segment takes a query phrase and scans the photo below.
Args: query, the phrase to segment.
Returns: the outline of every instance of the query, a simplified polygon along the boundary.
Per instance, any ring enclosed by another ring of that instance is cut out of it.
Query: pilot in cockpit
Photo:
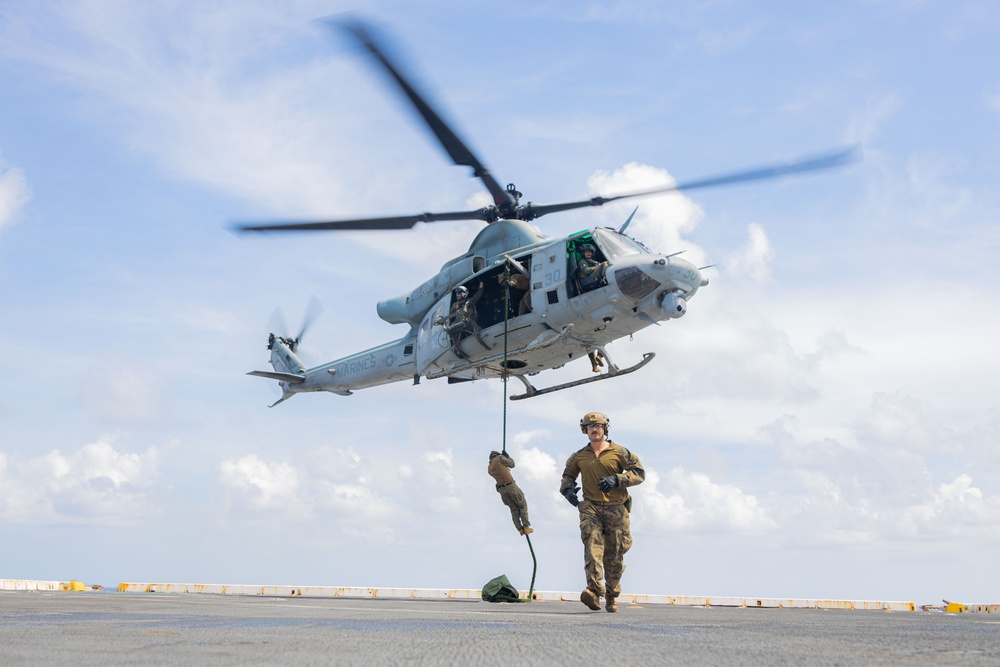
[[[579,275],[580,285],[585,292],[607,284],[606,273],[608,265],[607,261],[599,262],[593,259],[596,248],[590,244],[584,244],[579,247],[582,256],[578,262],[577,267]]]

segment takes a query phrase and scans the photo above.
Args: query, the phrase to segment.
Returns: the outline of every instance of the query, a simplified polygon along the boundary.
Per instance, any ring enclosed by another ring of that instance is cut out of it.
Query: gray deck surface
[[[174,594],[94,592],[83,593],[0,591],[0,665],[295,665],[504,665],[508,667],[561,664],[585,666],[623,665],[1000,665],[1000,615],[905,612],[622,605],[620,613],[592,612],[579,603],[559,602],[496,604],[474,601],[284,598]]]

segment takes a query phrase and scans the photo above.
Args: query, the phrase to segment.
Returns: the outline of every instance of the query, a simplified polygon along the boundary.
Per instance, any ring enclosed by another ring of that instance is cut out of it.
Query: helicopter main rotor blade
[[[676,191],[685,191],[751,181],[776,178],[786,175],[831,168],[852,163],[861,158],[861,146],[855,146],[845,150],[818,157],[766,166],[714,177],[710,177],[664,187],[606,197],[600,196],[580,201],[546,205],[529,203],[525,206],[526,218],[530,220],[547,214],[592,206],[599,206],[619,200],[663,194]]]
[[[513,198],[496,180],[485,166],[442,118],[439,114],[402,74],[399,69],[388,57],[385,49],[376,42],[369,29],[357,19],[337,20],[335,24],[352,34],[392,78],[417,111],[456,165],[472,167],[474,175],[482,181],[492,196],[495,204],[503,210],[512,209],[516,203]]]
[[[334,221],[299,222],[292,221],[284,222],[236,224],[235,229],[242,232],[287,231],[355,231],[378,230],[398,230],[409,229],[419,222],[425,222],[477,220],[491,222],[496,219],[496,212],[491,207],[472,211],[439,213],[425,213],[406,216],[354,219]]]

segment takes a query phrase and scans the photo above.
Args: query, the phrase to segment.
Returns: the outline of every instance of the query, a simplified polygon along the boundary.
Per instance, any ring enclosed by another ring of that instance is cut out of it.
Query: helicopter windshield
[[[619,257],[627,255],[648,252],[639,244],[635,241],[615,231],[608,229],[599,228],[594,230],[593,234],[599,245],[610,262]]]

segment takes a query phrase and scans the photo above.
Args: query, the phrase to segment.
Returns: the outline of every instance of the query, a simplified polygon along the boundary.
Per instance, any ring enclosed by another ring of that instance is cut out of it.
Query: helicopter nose
[[[699,269],[689,262],[675,256],[662,256],[653,260],[647,270],[648,275],[664,286],[669,291],[681,291],[685,297],[691,297],[700,287],[708,283],[702,275]]]
[[[633,301],[638,302],[654,293],[663,295],[674,294],[683,301],[671,305],[667,317],[680,317],[686,310],[684,299],[690,298],[704,282],[699,270],[690,263],[676,257],[664,256],[637,255],[619,259],[614,272],[616,282],[622,293]]]
[[[702,275],[700,270],[691,263],[677,257],[664,256],[654,259],[648,269],[650,275],[663,286],[659,292],[661,316],[668,319],[677,319],[683,317],[687,311],[687,302],[697,291],[702,286],[709,282]]]

